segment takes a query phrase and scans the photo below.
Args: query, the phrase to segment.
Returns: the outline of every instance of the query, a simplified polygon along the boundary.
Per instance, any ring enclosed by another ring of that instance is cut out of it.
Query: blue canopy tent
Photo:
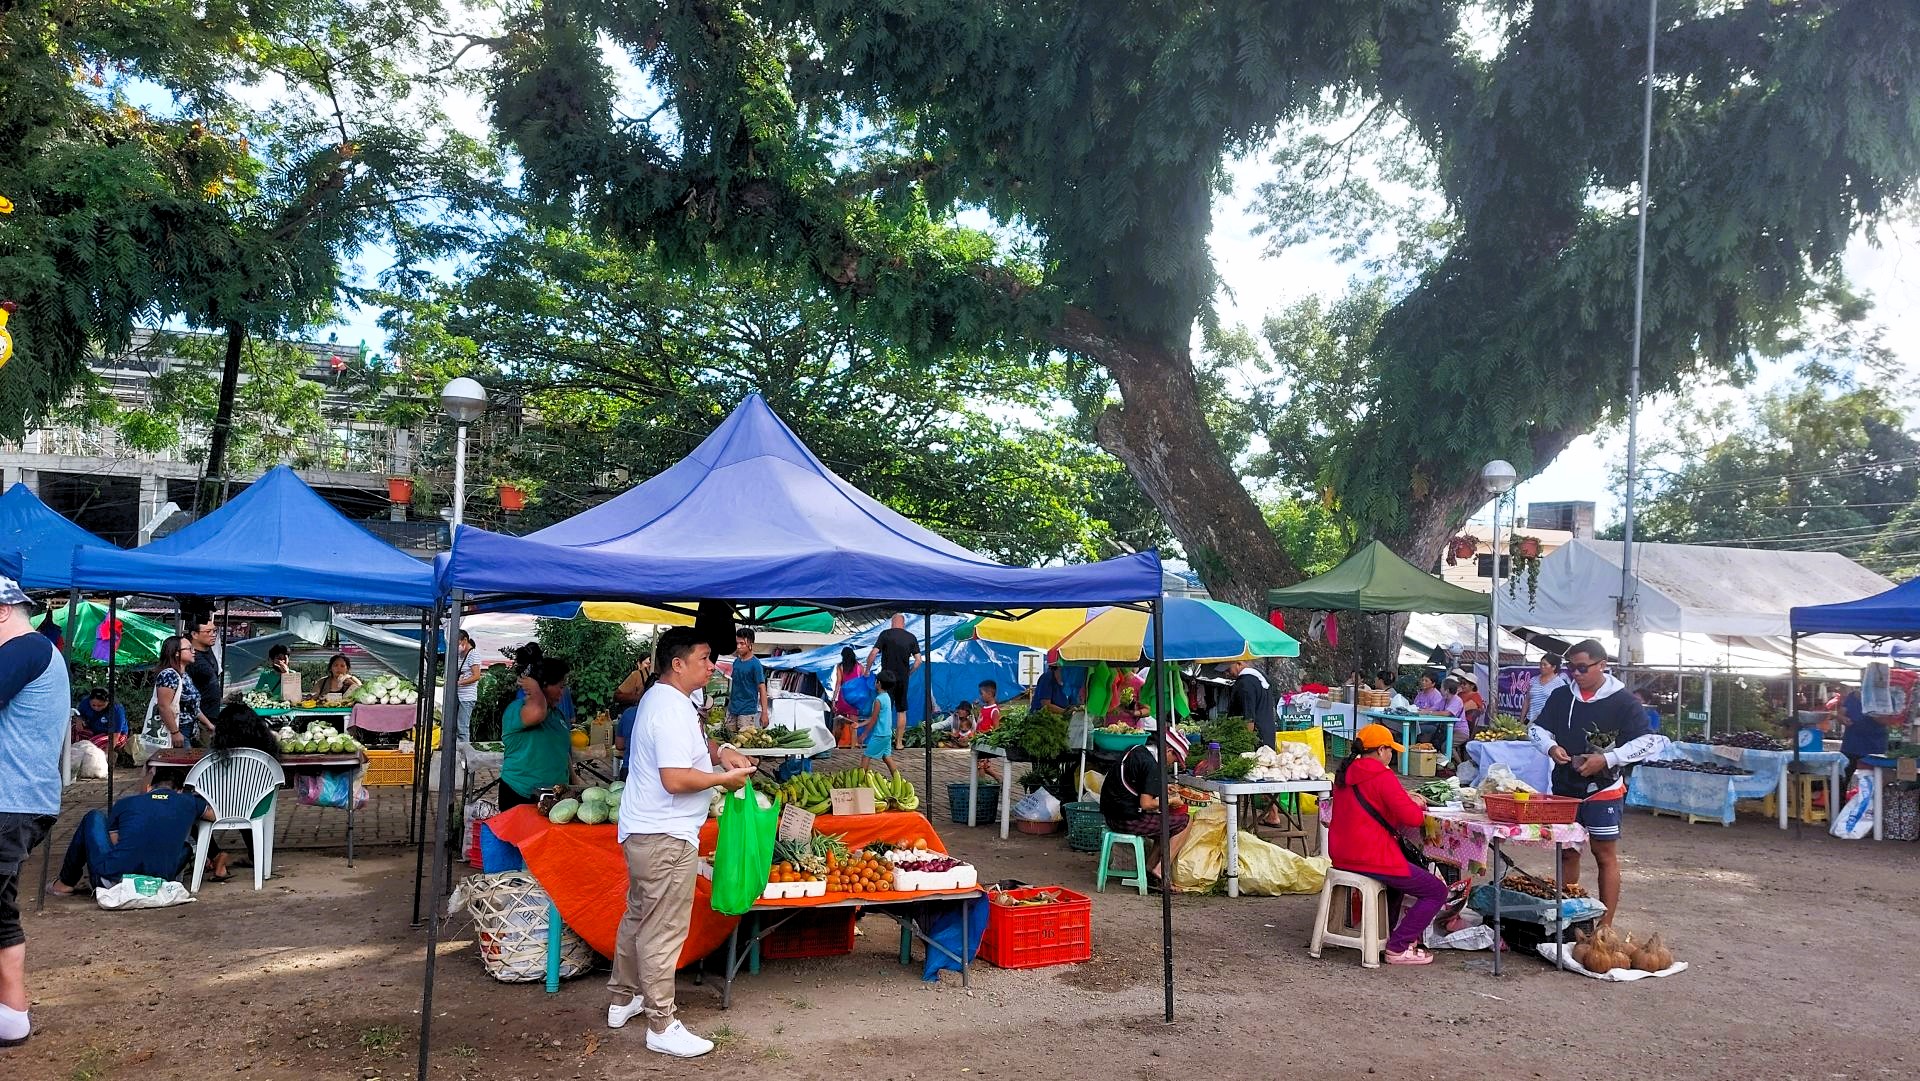
[[[1789,609],[1791,662],[1788,700],[1791,709],[1798,701],[1798,648],[1801,637],[1819,634],[1853,635],[1876,642],[1920,639],[1920,579],[1913,579],[1887,590],[1852,601]],[[1798,714],[1795,710],[1796,724],[1793,771],[1798,773],[1801,747]],[[1800,816],[1795,816],[1796,834],[1800,833]],[[1831,796],[1836,802],[1844,793]]]
[[[206,517],[136,550],[81,548],[72,555],[72,581],[83,588],[118,592],[297,600],[430,607],[437,601],[430,566],[398,550],[337,511],[286,466],[278,466]]]
[[[937,615],[932,618],[932,644],[922,643],[932,662],[915,670],[910,678],[907,715],[909,727],[925,723],[925,674],[930,668],[933,673],[933,698],[937,709],[951,709],[957,702],[974,700],[982,680],[995,680],[1006,697],[1012,697],[1019,683],[1019,659],[1025,648],[975,639],[956,641],[955,630],[971,621],[961,616]],[[770,670],[806,672],[818,678],[824,686],[829,684],[843,647],[851,647],[862,660],[874,646],[884,625],[877,626],[838,642],[804,652],[766,659],[765,665]]]
[[[110,543],[86,530],[50,508],[23,484],[16,483],[0,496],[0,570],[27,590],[67,590],[71,584],[71,569],[75,550],[83,548],[117,550]]]
[[[1163,576],[1157,551],[1092,564],[1041,568],[1008,567],[927,530],[871,498],[829,470],[773,412],[761,395],[751,394],[682,462],[595,508],[521,538],[465,526],[437,568],[441,587],[454,601],[447,634],[456,636],[461,606],[513,598],[565,601],[615,600],[652,603],[809,604],[830,610],[882,606],[922,613],[924,642],[935,611],[990,612],[1011,608],[1120,604],[1157,605]],[[430,1037],[432,969],[438,905],[430,908],[427,987],[421,1010],[422,1070]],[[452,812],[453,748],[443,745],[439,812],[442,834]],[[1163,916],[1168,1019],[1172,1019],[1170,899]],[[927,778],[931,788],[932,749],[927,747]],[[435,863],[437,897],[444,860]]]
[[[438,601],[431,566],[403,553],[336,510],[285,465],[274,468],[222,506],[180,530],[135,550],[83,547],[72,552],[72,580],[74,587],[109,592],[110,611],[119,594],[135,593],[408,606],[421,608],[423,632]],[[430,695],[422,695],[415,746],[424,748],[431,718]],[[424,797],[425,749],[417,758],[415,794]],[[419,668],[423,686],[431,686],[430,651],[423,650]],[[109,691],[115,690],[116,671],[109,666]],[[109,799],[111,803],[113,772],[109,769]]]

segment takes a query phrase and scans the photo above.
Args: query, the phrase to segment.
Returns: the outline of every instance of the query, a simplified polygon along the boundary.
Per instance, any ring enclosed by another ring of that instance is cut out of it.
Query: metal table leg
[[[355,811],[356,802],[354,786],[350,784],[349,789],[347,807],[347,829],[346,833],[347,863],[349,868],[354,867]]]
[[[1496,837],[1491,841],[1491,853],[1490,872],[1493,879],[1493,910],[1492,924],[1495,934],[1495,941],[1493,945],[1493,975],[1498,976],[1502,974],[1503,936],[1500,871],[1502,855],[1500,838]]]
[[[1564,889],[1563,846],[1556,842],[1551,850],[1554,864],[1556,967],[1563,971],[1567,969],[1566,956],[1569,951],[1564,935],[1565,925],[1563,909],[1564,901],[1563,893]],[[1496,884],[1496,898],[1498,888]]]
[[[980,755],[973,751],[970,755],[969,800],[967,824],[970,828],[977,825],[978,794],[980,767]],[[932,798],[931,792],[927,798]]]
[[[1228,896],[1236,899],[1239,895],[1238,879],[1239,875],[1239,848],[1237,840],[1238,826],[1239,797],[1226,793],[1222,793],[1226,811],[1226,835],[1225,870]],[[1163,883],[1168,873],[1167,869],[1163,867]]]

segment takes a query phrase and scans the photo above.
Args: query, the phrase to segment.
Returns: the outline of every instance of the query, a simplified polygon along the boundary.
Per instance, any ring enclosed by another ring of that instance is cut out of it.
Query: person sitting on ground
[[[948,721],[935,724],[936,730],[944,729],[953,740],[964,742],[969,741],[977,732],[977,722],[971,702],[963,701],[955,705]]]
[[[315,695],[323,700],[335,696],[344,697],[350,695],[361,686],[361,681],[351,673],[351,660],[343,654],[336,654],[328,661],[328,673],[320,682],[315,690]]]
[[[1150,888],[1164,890],[1164,869],[1174,866],[1179,852],[1187,841],[1191,824],[1187,810],[1176,797],[1169,795],[1169,805],[1164,811],[1169,837],[1168,850],[1162,854],[1159,844],[1163,811],[1159,799],[1162,783],[1162,768],[1152,741],[1146,744],[1130,747],[1108,771],[1100,789],[1100,808],[1108,828],[1111,832],[1148,838],[1150,846],[1147,875]],[[1179,764],[1181,757],[1171,744],[1168,752]]]
[[[126,745],[129,731],[128,722],[124,706],[111,703],[109,694],[104,687],[92,687],[76,708],[78,715],[74,725],[73,742],[90,742],[104,751],[118,750]]]
[[[1394,835],[1399,831],[1416,829],[1424,823],[1426,799],[1403,788],[1392,768],[1393,754],[1405,750],[1385,725],[1369,723],[1356,734],[1353,754],[1341,763],[1335,777],[1327,850],[1333,868],[1373,878],[1385,885],[1392,928],[1387,939],[1385,960],[1393,965],[1426,965],[1435,958],[1419,945],[1422,934],[1443,907],[1447,896],[1447,885],[1431,871],[1411,863]],[[1403,895],[1414,898],[1403,914]]]
[[[287,700],[300,701],[299,685],[300,678],[291,665],[290,651],[285,644],[276,644],[270,648],[267,658],[256,679],[253,690],[271,696],[275,699],[282,699],[283,677],[288,674],[294,674],[295,693]]]
[[[95,890],[117,884],[125,874],[138,874],[165,879],[176,879],[192,857],[191,834],[197,821],[215,821],[217,815],[204,799],[194,793],[176,791],[165,771],[157,771],[144,792],[117,800],[109,813],[96,809],[86,812],[66,852],[57,881],[48,890],[63,897],[76,893],[84,876]]]
[[[888,685],[881,685],[877,689],[867,722],[855,731],[855,740],[863,746],[862,769],[871,768],[878,761],[891,775],[898,776],[899,772],[893,757],[894,744],[895,708]]]

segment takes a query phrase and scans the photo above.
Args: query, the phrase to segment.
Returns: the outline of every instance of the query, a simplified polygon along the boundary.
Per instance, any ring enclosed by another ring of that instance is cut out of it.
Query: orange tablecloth
[[[486,820],[497,838],[518,847],[530,871],[546,891],[566,924],[599,953],[610,957],[614,953],[619,923],[625,913],[626,865],[614,825],[552,824],[532,805],[522,805]],[[876,841],[927,840],[929,849],[945,852],[944,845],[925,817],[917,813],[899,812],[860,816],[819,816],[815,822],[816,832],[844,835],[850,847],[857,848]],[[703,876],[696,881],[690,932],[679,961],[681,968],[693,963],[725,943],[739,918],[717,913],[711,906],[711,883]],[[705,856],[713,851],[718,823],[710,820],[701,832],[700,851]],[[825,897],[766,903],[796,906],[852,899],[852,895],[830,894]],[[873,901],[901,900],[923,895],[890,893],[858,896]]]

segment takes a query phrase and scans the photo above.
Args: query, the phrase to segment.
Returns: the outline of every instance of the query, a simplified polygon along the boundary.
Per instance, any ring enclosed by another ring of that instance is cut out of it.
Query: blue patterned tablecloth
[[[1758,799],[1777,793],[1782,779],[1794,760],[1794,752],[1738,748],[1696,743],[1675,742],[1671,746],[1674,753],[1695,762],[1724,764],[1751,771],[1753,776],[1731,778],[1733,795],[1737,799]],[[1799,757],[1803,770],[1825,773],[1846,759],[1837,752],[1802,752]]]
[[[1720,774],[1709,774],[1643,765],[1633,770],[1628,785],[1627,806],[1653,809],[1719,821],[1729,825],[1735,820],[1736,782],[1750,782],[1752,778]]]

